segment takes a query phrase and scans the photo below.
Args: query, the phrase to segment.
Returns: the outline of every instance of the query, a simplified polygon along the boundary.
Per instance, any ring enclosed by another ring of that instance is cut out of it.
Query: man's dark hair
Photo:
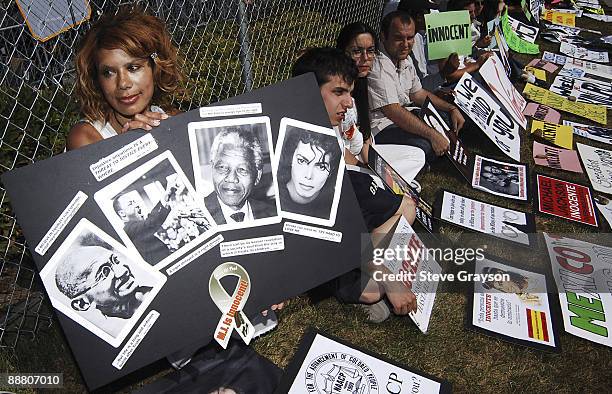
[[[381,22],[381,33],[386,39],[389,35],[390,31],[390,27],[393,21],[397,18],[404,24],[411,24],[415,23],[413,18],[408,12],[401,10],[397,10],[392,12],[391,12],[384,17]]]
[[[465,7],[469,6],[470,4],[475,3],[475,0],[450,0],[447,6],[447,11],[457,11],[465,9]]]
[[[362,22],[354,22],[344,26],[339,33],[336,42],[336,48],[341,50],[345,52],[347,48],[356,37],[362,34],[370,34],[374,42],[375,47],[378,51],[378,42],[376,34],[370,26]]]
[[[437,9],[439,8],[438,4],[430,2],[429,0],[401,0],[398,5],[397,10],[404,11],[410,14],[413,18],[419,14],[423,14],[427,12],[431,9]]]
[[[341,50],[329,47],[324,47],[320,48],[312,48],[305,51],[296,61],[292,69],[292,76],[298,76],[310,72],[314,72],[319,86],[329,82],[333,76],[338,76],[345,82],[350,85],[354,82],[358,75],[358,70],[353,60],[345,53]]]

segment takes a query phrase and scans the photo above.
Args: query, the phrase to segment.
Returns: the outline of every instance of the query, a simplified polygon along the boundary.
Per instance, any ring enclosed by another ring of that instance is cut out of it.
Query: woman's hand
[[[161,120],[168,119],[169,115],[162,113],[145,110],[143,113],[136,114],[133,119],[130,120],[123,125],[122,132],[135,129],[143,129],[149,131],[154,127],[160,126]]]

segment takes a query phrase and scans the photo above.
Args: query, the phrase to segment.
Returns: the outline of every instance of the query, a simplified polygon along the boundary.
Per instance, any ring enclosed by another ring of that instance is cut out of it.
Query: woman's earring
[[[151,58],[154,62],[155,63],[157,63],[158,55],[156,52],[152,52],[150,56]]]

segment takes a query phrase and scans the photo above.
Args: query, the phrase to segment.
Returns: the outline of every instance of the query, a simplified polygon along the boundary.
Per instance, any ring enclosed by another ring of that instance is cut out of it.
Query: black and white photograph
[[[82,219],[71,232],[42,270],[40,275],[53,306],[65,315],[114,347],[119,347],[151,303],[166,281],[166,277],[130,252],[123,246],[86,219]]]
[[[277,177],[279,186],[281,215],[286,218],[330,227],[334,225],[341,192],[344,169],[344,162],[340,143],[334,131],[330,129],[283,117],[280,124],[279,136],[276,147],[278,164],[278,172]]]
[[[583,137],[608,144],[612,144],[612,129],[592,125],[588,125],[566,120],[564,120],[562,125],[571,126],[574,134]]]
[[[163,268],[212,235],[216,230],[215,223],[199,197],[187,179],[170,151],[166,151],[95,193],[94,198],[127,247],[134,248],[145,261],[157,269]]]
[[[527,192],[527,180],[526,182],[527,169],[526,165],[520,164],[515,164],[502,162],[476,155],[475,158],[474,169],[472,179],[472,185],[475,189],[482,190],[495,195],[524,201],[528,199]]]
[[[221,230],[227,230],[271,224],[280,222],[278,191],[275,175],[270,121],[268,117],[241,118],[189,123],[188,128],[190,145],[195,181],[195,186],[198,193],[204,196],[204,202],[212,217]]]

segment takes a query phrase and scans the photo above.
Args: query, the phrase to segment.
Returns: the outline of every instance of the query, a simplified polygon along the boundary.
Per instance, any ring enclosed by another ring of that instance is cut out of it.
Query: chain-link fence
[[[182,110],[192,109],[288,78],[291,64],[299,50],[307,47],[332,44],[340,26],[353,21],[363,21],[377,27],[384,0],[149,0],[139,5],[165,21],[184,60],[185,94],[175,98],[174,105]],[[80,37],[102,13],[116,12],[120,5],[131,2],[108,0],[90,1],[91,17],[88,22],[69,28],[76,20],[75,14],[85,7],[84,0],[4,0],[0,7],[0,173],[63,152],[66,132],[79,117],[77,106],[73,99],[75,71],[73,63],[74,49]],[[51,311],[38,280],[23,236],[13,214],[3,186],[0,191],[0,348],[14,348],[20,337],[34,337],[39,327],[51,325]],[[35,25],[35,18],[58,21],[53,15],[69,15],[60,19],[65,31],[43,42],[34,37],[25,22],[25,17]]]

